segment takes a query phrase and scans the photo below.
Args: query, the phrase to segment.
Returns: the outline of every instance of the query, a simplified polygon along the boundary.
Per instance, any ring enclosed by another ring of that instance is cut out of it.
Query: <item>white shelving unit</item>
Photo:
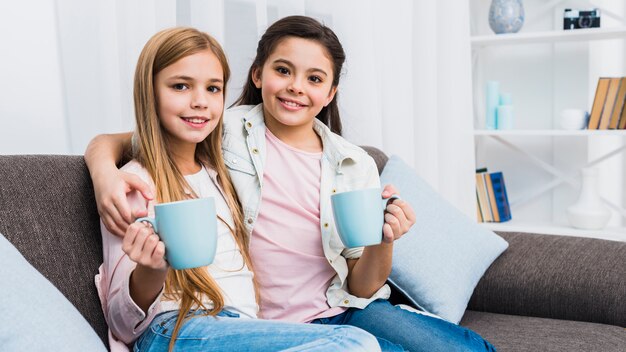
[[[471,38],[471,44],[473,48],[477,48],[490,46],[522,44],[541,43],[550,43],[574,41],[574,42],[609,39],[624,38],[626,35],[626,27],[622,28],[595,28],[571,30],[538,32],[530,33],[521,33],[494,35],[476,36]]]
[[[477,129],[473,131],[475,136],[562,136],[579,137],[602,136],[626,136],[626,130],[557,130],[553,129],[543,130],[485,130]]]
[[[489,167],[490,171],[503,171],[507,182],[507,189],[512,209],[513,220],[503,223],[486,223],[482,225],[496,231],[531,232],[601,238],[622,241],[626,241],[626,226],[608,227],[599,231],[578,230],[568,225],[564,217],[566,206],[560,207],[561,216],[547,220],[528,217],[516,218],[516,207],[523,206],[527,207],[540,199],[549,199],[556,204],[555,197],[562,202],[563,194],[570,197],[578,194],[579,178],[579,170],[583,167],[595,166],[616,155],[623,155],[626,150],[626,130],[568,130],[552,129],[558,109],[553,102],[551,111],[544,113],[552,122],[551,126],[523,126],[519,129],[507,130],[483,130],[485,112],[483,91],[486,84],[485,76],[492,70],[501,73],[506,71],[484,64],[481,56],[486,53],[500,59],[498,50],[514,52],[519,55],[524,55],[524,49],[545,51],[555,63],[546,70],[547,79],[557,80],[559,76],[555,72],[562,69],[557,61],[569,58],[558,50],[568,52],[570,45],[576,46],[582,43],[626,38],[626,26],[611,28],[595,28],[589,29],[542,31],[512,34],[492,35],[479,35],[471,37],[471,44],[473,51],[475,126],[474,130],[478,167]],[[532,189],[526,188],[521,192],[516,192],[508,181],[510,176],[526,164],[536,168],[535,174],[542,172],[544,176]],[[575,167],[563,167],[573,159],[573,154],[586,151],[590,144],[605,138],[622,140],[622,144],[576,164]],[[494,170],[489,165],[489,158],[478,157],[491,151],[496,151],[521,161],[516,166],[514,162],[509,161],[510,168],[506,170]],[[595,91],[595,82],[590,78],[586,85],[580,88],[576,98],[587,97],[588,91]],[[621,205],[603,198],[618,216],[626,217],[626,211]],[[553,96],[559,95],[557,84],[553,82]],[[560,145],[576,145],[571,150]],[[555,161],[555,155],[567,160]],[[522,115],[515,119],[524,119]],[[514,106],[521,103],[514,101]],[[548,153],[544,149],[552,149]],[[585,100],[584,106],[589,106]],[[580,74],[586,75],[586,71]],[[622,184],[624,179],[622,172]]]

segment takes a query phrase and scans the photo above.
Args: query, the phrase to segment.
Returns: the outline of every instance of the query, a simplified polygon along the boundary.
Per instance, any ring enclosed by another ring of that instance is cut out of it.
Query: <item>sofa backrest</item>
[[[26,156],[0,156],[0,231],[22,254],[30,263],[58,288],[81,313],[105,343],[107,343],[107,328],[94,284],[94,277],[102,260],[102,250],[98,215],[90,177],[82,156],[24,155]]]
[[[388,160],[388,156],[383,152],[381,150],[374,147],[368,146],[361,146],[374,160],[377,166],[379,174],[381,174]]]

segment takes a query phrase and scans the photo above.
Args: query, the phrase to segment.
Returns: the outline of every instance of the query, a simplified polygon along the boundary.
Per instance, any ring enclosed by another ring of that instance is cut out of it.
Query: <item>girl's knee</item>
[[[380,347],[376,337],[362,329],[352,326],[337,326],[334,331],[341,336],[341,347],[346,350],[353,351],[380,351]]]

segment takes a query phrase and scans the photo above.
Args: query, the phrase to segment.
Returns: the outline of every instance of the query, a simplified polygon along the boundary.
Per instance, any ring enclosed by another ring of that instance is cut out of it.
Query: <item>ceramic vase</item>
[[[582,170],[582,183],[579,197],[576,203],[567,208],[567,216],[570,223],[573,227],[590,230],[596,230],[604,228],[607,224],[610,218],[610,211],[599,196],[598,187],[598,170],[595,168],[586,168]]]
[[[492,0],[489,11],[489,24],[491,28],[496,34],[509,33],[517,33],[521,28],[524,21],[524,8],[521,0]]]

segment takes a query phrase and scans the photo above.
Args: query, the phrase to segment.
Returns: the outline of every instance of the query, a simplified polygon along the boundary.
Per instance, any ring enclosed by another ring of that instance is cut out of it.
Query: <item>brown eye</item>
[[[171,87],[175,90],[182,91],[188,89],[188,86],[184,84],[180,83],[176,84],[175,84]]]
[[[221,88],[217,86],[210,86],[206,89],[210,92],[213,93],[217,93],[221,92]]]
[[[289,73],[289,70],[287,68],[283,67],[280,67],[276,68],[276,71],[281,74],[286,75],[290,74]]]
[[[310,79],[309,80],[315,83],[321,83],[322,81],[322,79],[318,76],[312,76],[308,78]]]

